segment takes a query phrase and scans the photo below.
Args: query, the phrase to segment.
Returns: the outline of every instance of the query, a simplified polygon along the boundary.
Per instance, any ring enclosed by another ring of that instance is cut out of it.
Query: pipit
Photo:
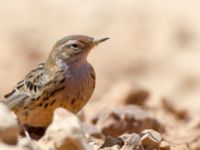
[[[53,112],[56,108],[61,107],[65,108],[71,112],[76,113],[86,104],[93,93],[95,86],[95,72],[91,64],[87,62],[87,57],[92,48],[96,46],[100,43],[105,41],[110,38],[103,38],[97,40],[91,37],[82,35],[73,35],[65,37],[57,42],[53,47],[48,58],[45,62],[38,65],[38,66],[25,76],[25,78],[17,84],[15,88],[9,93],[5,95],[5,102],[11,110],[15,112],[18,117],[21,124],[27,125],[35,127],[47,127],[51,123],[52,119]]]

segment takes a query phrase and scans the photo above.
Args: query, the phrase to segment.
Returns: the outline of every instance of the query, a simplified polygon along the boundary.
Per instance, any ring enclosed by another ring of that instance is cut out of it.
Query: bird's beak
[[[93,41],[93,45],[96,46],[100,43],[101,43],[109,39],[109,37],[105,37],[107,38],[95,39]]]

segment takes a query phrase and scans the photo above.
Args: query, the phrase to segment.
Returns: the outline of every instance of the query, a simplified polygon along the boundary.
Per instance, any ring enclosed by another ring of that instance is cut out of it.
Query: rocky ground
[[[189,150],[193,149],[198,150],[200,147],[200,137],[198,136],[200,132],[200,120],[191,120],[191,116],[186,111],[175,106],[168,99],[164,99],[161,101],[159,106],[153,107],[149,106],[148,103],[149,92],[145,89],[129,82],[125,82],[114,86],[112,90],[105,94],[99,102],[105,104],[109,99],[110,107],[105,107],[99,108],[98,113],[92,115],[92,117],[86,119],[85,114],[82,110],[77,116],[62,108],[58,108],[54,113],[54,118],[52,124],[47,129],[44,135],[40,137],[34,133],[30,133],[31,139],[27,137],[22,137],[19,133],[20,128],[17,121],[12,112],[10,112],[6,106],[2,104],[0,106],[0,140],[1,138],[0,149],[9,150],[15,149],[30,150],[154,150]]]
[[[82,1],[78,0],[42,1],[38,0],[28,1],[7,0],[0,2],[0,71],[0,96],[4,95],[34,67],[41,62],[45,60],[54,42],[65,35],[76,34],[84,34],[96,37],[110,36],[110,40],[97,47],[90,55],[89,60],[96,70],[97,78],[97,85],[94,93],[90,101],[77,116],[59,108],[55,113],[53,122],[44,135],[38,140],[29,140],[19,136],[18,124],[15,118],[5,106],[0,105],[0,149],[67,149],[115,149],[143,149],[200,150],[200,100],[200,63],[199,59],[200,53],[200,17],[199,13],[200,2],[193,0],[173,0],[163,1],[157,0],[151,1],[141,0],[111,1],[103,0],[99,1],[89,0]]]

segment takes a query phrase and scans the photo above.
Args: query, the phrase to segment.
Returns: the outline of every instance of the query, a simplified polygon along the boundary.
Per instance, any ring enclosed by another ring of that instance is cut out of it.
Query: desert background
[[[87,0],[83,1],[79,0],[62,0],[58,1],[48,0],[37,0],[31,1],[23,0],[19,1],[15,0],[9,0],[5,1],[0,1],[0,85],[0,92],[1,96],[11,91],[15,84],[19,81],[32,69],[47,58],[48,54],[55,42],[66,35],[77,34],[83,34],[92,36],[97,38],[110,36],[110,39],[93,50],[89,57],[89,62],[95,67],[97,78],[97,82],[95,91],[89,103],[84,107],[83,111],[88,119],[103,107],[109,107],[113,105],[113,101],[108,98],[104,100],[105,95],[121,84],[128,83],[133,83],[133,85],[138,85],[148,91],[149,95],[146,104],[149,108],[159,110],[154,112],[157,117],[166,125],[169,131],[168,138],[175,142],[179,142],[190,141],[199,137],[200,125],[200,62],[200,2],[195,0],[170,0],[166,1],[154,0],[128,0],[124,1],[114,0]],[[187,117],[183,119],[177,119],[170,113],[162,109],[162,100],[165,99],[177,110],[186,113]]]

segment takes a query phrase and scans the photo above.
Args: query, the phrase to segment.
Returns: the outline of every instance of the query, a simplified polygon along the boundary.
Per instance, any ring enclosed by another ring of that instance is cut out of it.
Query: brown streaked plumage
[[[77,113],[87,102],[91,96],[93,92],[95,85],[95,72],[93,68],[87,61],[87,57],[91,49],[95,46],[109,38],[104,38],[99,40],[95,40],[94,38],[82,35],[74,35],[72,36],[68,36],[58,41],[54,46],[47,60],[43,63],[39,65],[28,74],[26,76],[24,80],[20,81],[12,91],[5,96],[5,102],[8,106],[8,107],[14,111],[20,120],[21,124],[25,124],[30,126],[39,127],[44,127],[48,126],[52,119],[52,115],[54,110],[58,107],[63,107],[67,109],[72,112]]]

